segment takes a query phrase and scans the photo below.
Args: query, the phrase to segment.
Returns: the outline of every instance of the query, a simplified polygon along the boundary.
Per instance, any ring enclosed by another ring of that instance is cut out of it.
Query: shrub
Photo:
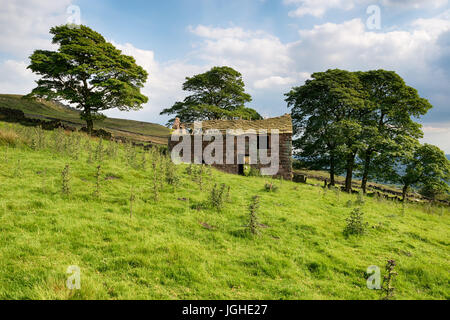
[[[179,177],[178,177],[175,164],[172,162],[170,158],[168,158],[167,161],[165,169],[166,180],[167,184],[174,186],[176,186],[177,185],[179,181]]]
[[[278,186],[273,183],[269,182],[267,182],[264,187],[265,191],[270,192],[277,192],[278,190]]]
[[[257,168],[253,167],[249,165],[247,165],[246,167],[245,165],[244,172],[245,176],[250,177],[257,177],[261,176],[260,170]]]
[[[433,182],[427,183],[420,189],[419,193],[423,196],[434,200],[440,196],[445,195],[449,192],[449,186],[443,181],[439,182],[441,183],[435,183]]]
[[[359,208],[355,208],[351,213],[349,217],[349,218],[346,219],[347,223],[346,227],[344,230],[344,234],[345,236],[354,235],[363,235],[367,229],[368,223],[364,221],[364,214]]]
[[[225,193],[227,186],[223,183],[219,188],[216,183],[212,189],[211,189],[209,201],[212,207],[216,209],[219,213],[223,209],[227,194]]]

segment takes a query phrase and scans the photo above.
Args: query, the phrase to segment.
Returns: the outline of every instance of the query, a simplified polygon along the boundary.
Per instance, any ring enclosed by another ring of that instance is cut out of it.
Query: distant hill
[[[80,118],[79,111],[64,104],[46,101],[33,101],[22,99],[22,95],[16,95],[0,94],[0,107],[22,110],[28,118],[38,118],[51,120],[56,119],[75,127],[80,128],[86,124]],[[112,118],[108,118],[103,121],[95,123],[95,129],[104,129],[111,132],[116,136],[122,136],[138,142],[150,142],[160,144],[167,144],[167,139],[170,134],[169,129],[161,125],[152,123],[130,120]]]
[[[450,155],[446,155],[447,159],[450,160]]]

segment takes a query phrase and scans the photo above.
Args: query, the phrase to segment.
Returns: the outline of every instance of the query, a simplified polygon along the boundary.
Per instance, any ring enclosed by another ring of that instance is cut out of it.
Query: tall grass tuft
[[[23,141],[16,132],[10,129],[0,129],[0,145],[15,147],[22,143]]]

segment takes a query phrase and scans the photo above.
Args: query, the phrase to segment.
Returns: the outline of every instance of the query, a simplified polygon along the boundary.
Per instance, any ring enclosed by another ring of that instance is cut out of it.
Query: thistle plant
[[[21,161],[22,160],[18,159],[17,162],[14,172],[14,176],[18,177],[22,177],[23,173],[22,170]]]
[[[141,163],[140,165],[141,169],[145,171],[147,166],[147,155],[144,149],[144,152],[142,154]]]
[[[260,197],[256,195],[254,197],[253,195],[251,202],[249,206],[249,222],[247,226],[249,232],[255,235],[259,233],[258,213],[260,205]]]
[[[386,274],[384,277],[382,286],[381,291],[383,294],[382,300],[389,300],[393,298],[395,289],[392,285],[395,278],[398,274],[398,273],[394,271],[396,264],[395,260],[388,260],[386,267]]]
[[[31,148],[34,150],[40,150],[44,148],[45,148],[45,134],[41,126],[40,126],[33,129],[33,133],[31,139]]]
[[[363,192],[361,191],[362,192],[358,192],[357,199],[355,203],[360,206],[365,204],[365,201]]]
[[[135,200],[135,195],[133,185],[130,190],[130,219],[132,218],[133,212],[133,204]]]
[[[322,189],[322,197],[324,200],[327,196],[328,191],[328,187],[326,187]]]
[[[207,175],[210,177],[208,178],[212,178],[212,167],[213,166],[209,165],[207,167]]]
[[[341,192],[339,188],[334,187],[333,189],[336,197],[337,202],[339,203],[340,201]]]
[[[70,167],[67,163],[61,174],[62,176],[62,193],[65,195],[69,195],[70,191]]]
[[[198,169],[193,171],[194,175],[193,174],[193,179],[198,185],[201,191],[203,190],[203,180],[204,166],[203,164],[198,166]]]
[[[193,167],[192,163],[189,163],[189,165],[186,169],[186,173],[190,176],[192,175],[193,171]]]
[[[231,194],[230,196],[231,187],[229,186],[227,187],[226,200],[227,202],[231,202]]]
[[[7,147],[5,148],[4,157],[4,163],[8,163],[9,157],[8,158],[9,147]]]
[[[91,143],[89,138],[86,143],[86,149],[88,154],[87,163],[91,164],[93,161],[92,148]]]
[[[165,179],[166,164],[165,157],[164,157],[160,155],[158,158],[159,162],[159,171],[158,178],[161,191],[164,187]]]
[[[46,182],[47,174],[47,169],[44,169],[41,173],[41,189],[42,193],[46,193],[47,189],[47,180]]]
[[[157,166],[155,162],[153,164],[152,162],[153,176],[153,197],[155,202],[157,202],[159,199],[159,186]]]
[[[69,144],[70,151],[70,155],[71,155],[73,159],[78,160],[80,152],[81,139],[81,135],[77,133],[72,133],[70,136],[70,146]]]
[[[54,146],[55,150],[59,153],[63,152],[65,147],[65,137],[64,130],[61,128],[57,128],[59,129],[54,130],[53,136],[54,142]]]
[[[117,156],[117,142],[112,138],[111,138],[107,147],[106,151],[107,155],[111,158],[116,158]]]
[[[96,186],[94,194],[98,198],[100,197],[101,181],[101,165],[98,165],[97,168],[95,178],[96,176]]]
[[[96,149],[95,156],[95,160],[100,163],[104,162],[103,161],[104,148],[103,143],[103,138],[100,137]]]
[[[129,141],[126,145],[126,152],[127,162],[130,167],[135,168],[136,168],[137,156],[136,147],[130,142]]]

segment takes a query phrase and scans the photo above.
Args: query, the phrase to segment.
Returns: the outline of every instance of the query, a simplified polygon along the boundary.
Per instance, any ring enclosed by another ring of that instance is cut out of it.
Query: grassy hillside
[[[85,126],[85,122],[81,120],[78,111],[60,104],[45,101],[41,102],[22,99],[21,95],[10,95],[0,94],[0,107],[3,107],[22,110],[29,118],[58,119],[78,128]],[[123,136],[138,141],[149,141],[161,144],[166,144],[169,133],[169,129],[161,125],[152,123],[112,118],[108,118],[103,121],[95,123],[95,129],[101,128],[109,131],[118,136]]]
[[[143,154],[142,150],[103,142],[99,148],[99,142],[78,134],[68,135],[61,131],[44,132],[0,122],[0,299],[309,299],[380,299],[380,292],[366,288],[366,269],[373,264],[379,266],[383,273],[387,259],[396,259],[398,276],[394,283],[396,299],[449,299],[449,209],[398,203],[368,198],[358,205],[357,196],[330,191],[308,184],[273,181],[279,188],[277,192],[266,192],[264,188],[267,178],[234,176],[207,169],[200,175],[196,166],[190,174],[187,165],[172,167],[169,161],[155,152]],[[349,213],[357,207],[361,209],[369,226],[365,235],[345,237],[343,233]],[[209,194],[214,185],[224,183],[230,187],[230,195],[221,212],[208,205]],[[260,195],[259,234],[254,236],[243,227],[249,223],[248,206],[253,195]],[[66,289],[67,267],[76,264],[81,270],[81,289],[76,292]],[[62,194],[62,171],[67,163],[70,167],[67,179],[70,193]],[[167,177],[177,177],[179,181],[175,186],[166,182]],[[135,197],[130,218],[130,201],[132,193]],[[95,195],[97,180],[100,187],[100,195]],[[98,180],[96,174],[99,163],[102,167]]]

